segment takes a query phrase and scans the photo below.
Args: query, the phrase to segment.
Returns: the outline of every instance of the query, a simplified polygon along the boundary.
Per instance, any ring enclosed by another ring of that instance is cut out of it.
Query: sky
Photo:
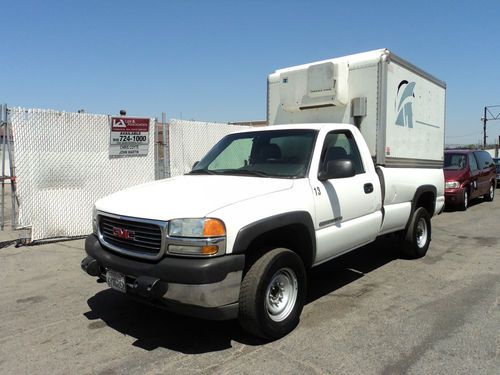
[[[93,113],[116,114],[123,108],[131,115],[155,117],[166,111],[167,117],[222,122],[266,120],[266,76],[280,68],[381,48],[388,49],[447,83],[446,144],[465,144],[482,142],[482,117],[485,106],[500,105],[500,3],[496,1],[420,1],[234,0],[107,1],[103,0],[57,1],[0,1],[0,103],[29,108],[48,108],[71,112],[81,109]],[[500,133],[500,121],[488,121],[488,143],[495,143]],[[491,109],[494,116],[500,112],[499,107]]]

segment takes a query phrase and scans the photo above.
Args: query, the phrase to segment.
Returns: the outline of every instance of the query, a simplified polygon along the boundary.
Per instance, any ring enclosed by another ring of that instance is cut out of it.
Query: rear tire
[[[239,304],[239,322],[243,329],[254,335],[271,340],[279,339],[293,330],[298,324],[305,300],[306,292],[306,274],[304,265],[300,257],[289,249],[277,248],[266,253],[251,265],[242,282],[241,286]]]
[[[490,186],[488,193],[484,195],[485,200],[490,202],[493,201],[495,193],[495,183],[492,183]]]
[[[404,256],[411,259],[416,259],[425,256],[431,241],[431,229],[430,216],[426,209],[421,206],[414,211],[407,230],[402,234],[401,243],[401,250]]]

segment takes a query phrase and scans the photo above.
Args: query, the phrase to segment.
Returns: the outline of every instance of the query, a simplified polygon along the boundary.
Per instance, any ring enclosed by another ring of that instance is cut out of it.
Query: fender
[[[411,202],[411,209],[409,218],[405,228],[405,231],[407,231],[412,218],[413,214],[417,208],[417,203],[422,195],[429,192],[433,193],[434,197],[434,199],[432,203],[432,212],[429,213],[431,217],[434,216],[435,205],[437,194],[437,190],[435,186],[433,185],[422,185],[417,188],[415,192],[414,196]]]
[[[417,188],[411,203],[412,203],[411,211],[411,215],[417,209],[416,205],[420,198],[423,194],[429,192],[433,193],[434,197],[433,205],[432,208],[432,212],[430,212],[430,213],[432,217],[435,209],[435,202],[437,195],[437,190],[435,186],[433,185],[422,185]]]
[[[247,225],[239,230],[235,242],[233,249],[233,254],[245,253],[253,240],[259,236],[267,232],[294,224],[300,224],[305,226],[308,230],[311,241],[312,252],[310,261],[313,262],[316,256],[316,239],[313,221],[310,214],[306,211],[295,211],[276,215],[262,219]]]

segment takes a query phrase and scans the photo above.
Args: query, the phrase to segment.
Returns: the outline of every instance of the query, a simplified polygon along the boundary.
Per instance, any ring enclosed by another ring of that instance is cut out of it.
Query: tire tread
[[[261,318],[258,304],[256,302],[259,298],[259,294],[263,281],[264,277],[272,265],[273,259],[283,254],[288,253],[300,259],[297,254],[290,250],[283,248],[276,248],[265,253],[252,264],[243,279],[240,290],[239,307],[239,315],[238,317],[239,323],[244,330],[265,339],[275,339],[281,336],[277,334],[271,334],[263,325]]]

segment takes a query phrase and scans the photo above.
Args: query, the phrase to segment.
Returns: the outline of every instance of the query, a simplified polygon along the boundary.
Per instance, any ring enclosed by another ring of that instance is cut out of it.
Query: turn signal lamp
[[[205,219],[203,231],[203,236],[206,237],[220,237],[225,236],[225,228],[223,222],[217,219],[213,219],[209,218],[210,219]]]

